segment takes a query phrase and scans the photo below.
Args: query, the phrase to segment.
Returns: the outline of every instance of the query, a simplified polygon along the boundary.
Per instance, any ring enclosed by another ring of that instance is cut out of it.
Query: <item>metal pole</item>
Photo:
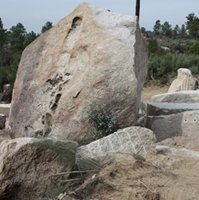
[[[140,13],[140,0],[136,0],[136,11],[135,15],[138,17],[138,21],[139,21]]]

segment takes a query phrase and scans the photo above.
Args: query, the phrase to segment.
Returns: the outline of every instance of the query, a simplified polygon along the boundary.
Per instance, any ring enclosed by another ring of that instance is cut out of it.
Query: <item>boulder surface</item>
[[[194,79],[190,70],[185,68],[181,68],[177,71],[178,73],[177,78],[173,81],[168,91],[170,94],[170,92],[174,92],[190,90],[196,90],[198,86],[198,82]]]
[[[146,157],[148,149],[156,142],[156,140],[155,136],[151,130],[145,128],[134,126],[135,127],[131,127],[119,130],[116,132],[112,134],[95,141],[89,144],[84,146],[80,146],[77,151],[76,159],[76,163],[77,165],[80,169],[97,168],[99,163],[95,162],[95,160],[96,160],[100,157],[118,153],[129,154],[133,155],[136,154],[142,156],[143,158]]]
[[[147,123],[147,127],[154,131],[158,141],[161,141],[167,138],[171,138],[177,136],[184,136],[190,139],[194,140],[198,140],[199,138],[198,129],[199,131],[199,110],[195,110],[193,111],[189,111],[173,114],[168,115],[152,116],[148,116]]]
[[[92,125],[88,123],[87,114],[95,105],[100,106],[102,110],[106,110],[109,116],[114,118],[120,128],[131,126],[136,123],[141,94],[146,72],[147,52],[137,23],[137,19],[130,16],[125,16],[97,8],[87,3],[83,3],[78,6],[70,15],[63,19],[54,27],[42,35],[26,48],[22,56],[18,71],[13,94],[12,106],[10,116],[10,125],[16,134],[15,137],[26,136],[34,137],[38,135],[47,136],[53,136],[58,138],[75,140],[80,142],[85,138],[85,133],[92,129]]]
[[[75,156],[77,145],[75,142],[53,140],[47,139],[23,138],[19,138],[11,140],[3,140],[0,144],[0,199],[4,200],[13,199],[29,199],[33,200],[42,199],[50,199],[53,194],[53,190],[57,190],[57,185],[52,182],[53,175],[58,173],[71,171],[71,170],[75,163]]]

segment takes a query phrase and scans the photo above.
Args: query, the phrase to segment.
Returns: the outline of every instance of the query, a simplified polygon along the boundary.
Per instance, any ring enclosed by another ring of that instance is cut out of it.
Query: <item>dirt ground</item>
[[[149,101],[152,96],[160,94],[165,93],[168,91],[169,87],[168,85],[152,84],[150,85],[149,85],[143,88],[142,93],[142,94],[141,98],[143,102],[145,102]]]
[[[199,177],[198,173],[199,167],[199,160],[195,159],[180,157],[181,156],[176,157],[171,155],[162,155],[154,154],[150,155],[146,161],[135,160],[135,159],[132,155],[116,154],[112,162],[100,170],[100,172],[91,176],[85,180],[83,184],[78,187],[66,196],[59,200],[70,200],[68,199],[77,200],[199,200]]]

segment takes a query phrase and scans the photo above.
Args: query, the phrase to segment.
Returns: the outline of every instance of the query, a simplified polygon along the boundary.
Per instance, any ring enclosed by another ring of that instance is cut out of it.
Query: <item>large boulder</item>
[[[185,68],[181,68],[177,71],[178,73],[177,78],[173,81],[168,91],[169,93],[171,92],[175,92],[187,90],[194,90],[198,88],[198,83],[196,79],[194,79],[190,70]]]
[[[99,167],[100,166],[98,162],[95,162],[101,157],[103,157],[109,155],[119,153],[135,155],[134,154],[144,157],[142,158],[146,157],[147,153],[150,148],[156,141],[156,140],[155,136],[151,130],[145,128],[134,126],[135,127],[131,127],[119,130],[116,132],[108,136],[104,137],[89,144],[78,148],[76,156],[76,162],[77,166],[81,169],[94,169]]]
[[[92,129],[92,125],[88,123],[88,113],[92,107],[100,106],[102,110],[106,110],[109,116],[114,118],[120,128],[130,126],[136,123],[142,87],[145,79],[147,56],[147,51],[138,26],[136,17],[120,15],[109,11],[100,9],[86,3],[82,3],[68,16],[60,21],[55,27],[43,34],[25,49],[22,56],[14,88],[10,120],[11,128],[15,130],[16,137],[23,136],[34,136],[41,133],[44,136],[51,135],[65,139],[72,139],[78,141],[83,140],[85,133]]]
[[[77,144],[73,142],[66,141],[62,141],[46,139],[22,138],[18,138],[11,140],[3,140],[0,144],[0,199],[4,200],[17,199],[29,199],[34,200],[41,199],[49,199],[53,196],[53,191],[56,191],[58,186],[59,186],[59,182],[56,184],[53,183],[53,175],[63,172],[70,172],[75,163],[75,155]]]

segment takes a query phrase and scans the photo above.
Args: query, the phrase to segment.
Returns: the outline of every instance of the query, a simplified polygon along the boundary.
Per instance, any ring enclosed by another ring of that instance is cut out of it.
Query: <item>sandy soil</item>
[[[100,170],[100,172],[87,178],[84,183],[75,189],[70,196],[75,199],[87,200],[198,200],[199,194],[199,177],[198,173],[199,167],[199,160],[181,157],[180,156],[176,157],[171,155],[161,155],[153,154],[145,161],[135,160],[132,155],[117,154],[112,162]],[[67,198],[63,198],[62,200],[66,200],[70,199],[68,195]],[[166,163],[166,165],[162,164]]]
[[[142,101],[147,102],[149,100],[150,100],[151,97],[155,95],[164,93],[168,91],[169,86],[165,85],[166,86],[160,85],[152,85],[150,86],[144,87],[142,92],[142,96],[141,97]]]

